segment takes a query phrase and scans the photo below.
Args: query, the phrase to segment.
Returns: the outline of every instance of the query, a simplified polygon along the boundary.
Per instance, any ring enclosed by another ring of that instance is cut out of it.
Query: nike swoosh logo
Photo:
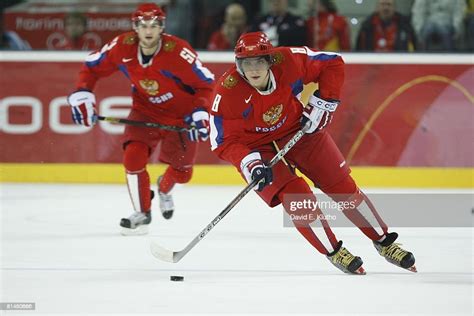
[[[253,95],[254,94],[251,94],[248,99],[245,99],[245,103],[247,103],[247,105],[250,101]]]
[[[126,63],[131,61],[134,59],[132,58],[124,58],[123,57],[122,62]]]

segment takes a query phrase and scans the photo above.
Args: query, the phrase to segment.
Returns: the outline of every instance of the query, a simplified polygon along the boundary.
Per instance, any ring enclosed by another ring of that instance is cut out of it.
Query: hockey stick
[[[135,126],[144,127],[155,128],[159,128],[164,130],[180,132],[186,132],[192,129],[193,128],[190,129],[182,127],[175,126],[165,125],[158,123],[151,122],[137,121],[119,118],[107,117],[101,116],[97,116],[97,119],[100,120],[112,123],[120,123]]]
[[[172,263],[177,263],[217,225],[236,205],[240,201],[258,184],[257,179],[255,179],[244,188],[207,226],[183,249],[180,251],[171,251],[164,248],[152,241],[150,246],[153,256],[161,260]],[[287,143],[271,160],[267,167],[271,168],[283,158],[288,152],[301,138],[305,133],[309,126],[307,124],[303,129],[299,130]]]

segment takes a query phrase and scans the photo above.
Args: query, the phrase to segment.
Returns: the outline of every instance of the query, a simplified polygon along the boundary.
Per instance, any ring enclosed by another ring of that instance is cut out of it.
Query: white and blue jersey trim
[[[223,119],[221,116],[217,116],[211,115],[210,118],[210,134],[211,150],[215,150],[218,146],[222,144],[224,139],[224,134]]]
[[[215,77],[213,73],[207,68],[203,66],[200,60],[196,59],[195,63],[192,65],[192,69],[195,74],[202,80],[210,84],[214,81]]]
[[[325,61],[334,59],[340,57],[341,55],[337,53],[331,52],[319,51],[317,52],[312,50],[307,47],[305,47],[307,56],[311,60]]]
[[[93,67],[97,66],[106,58],[107,52],[99,52],[92,54],[88,55],[85,61],[86,66],[91,67]]]

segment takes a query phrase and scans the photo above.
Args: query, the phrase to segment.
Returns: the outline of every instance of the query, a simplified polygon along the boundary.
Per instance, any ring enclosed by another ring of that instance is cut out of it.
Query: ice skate
[[[169,219],[173,216],[174,208],[174,204],[172,195],[168,193],[164,193],[160,191],[160,184],[162,177],[163,176],[159,176],[157,181],[158,189],[159,203],[160,209],[162,214],[165,219]]]
[[[143,235],[148,233],[148,226],[151,222],[152,218],[151,216],[151,212],[143,213],[145,212],[134,212],[130,217],[121,219],[120,224],[122,228],[121,234],[129,236],[130,235]]]
[[[374,245],[380,255],[384,257],[387,261],[395,265],[408,270],[412,272],[417,272],[415,265],[415,258],[412,253],[407,251],[403,249],[399,246],[400,244],[393,242],[398,238],[398,234],[394,232],[387,234],[385,239],[381,242],[373,241]]]
[[[362,266],[363,262],[361,258],[357,256],[352,255],[345,247],[342,247],[342,241],[339,241],[337,248],[334,252],[326,256],[331,263],[336,267],[345,273],[362,275],[366,274],[364,269]]]

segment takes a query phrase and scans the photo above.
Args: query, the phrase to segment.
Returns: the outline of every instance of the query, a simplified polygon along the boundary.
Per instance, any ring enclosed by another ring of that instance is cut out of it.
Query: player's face
[[[139,21],[135,27],[135,31],[137,32],[141,48],[153,48],[157,46],[164,28],[162,24],[158,21],[154,20],[154,21]]]
[[[269,72],[270,64],[265,57],[256,57],[252,58],[246,58],[241,61],[241,67],[242,71],[249,82],[252,86],[258,89],[263,89],[267,86],[269,77]]]
[[[391,19],[395,12],[395,5],[393,0],[379,0],[378,5],[378,10],[379,14],[383,20],[386,20]]]

